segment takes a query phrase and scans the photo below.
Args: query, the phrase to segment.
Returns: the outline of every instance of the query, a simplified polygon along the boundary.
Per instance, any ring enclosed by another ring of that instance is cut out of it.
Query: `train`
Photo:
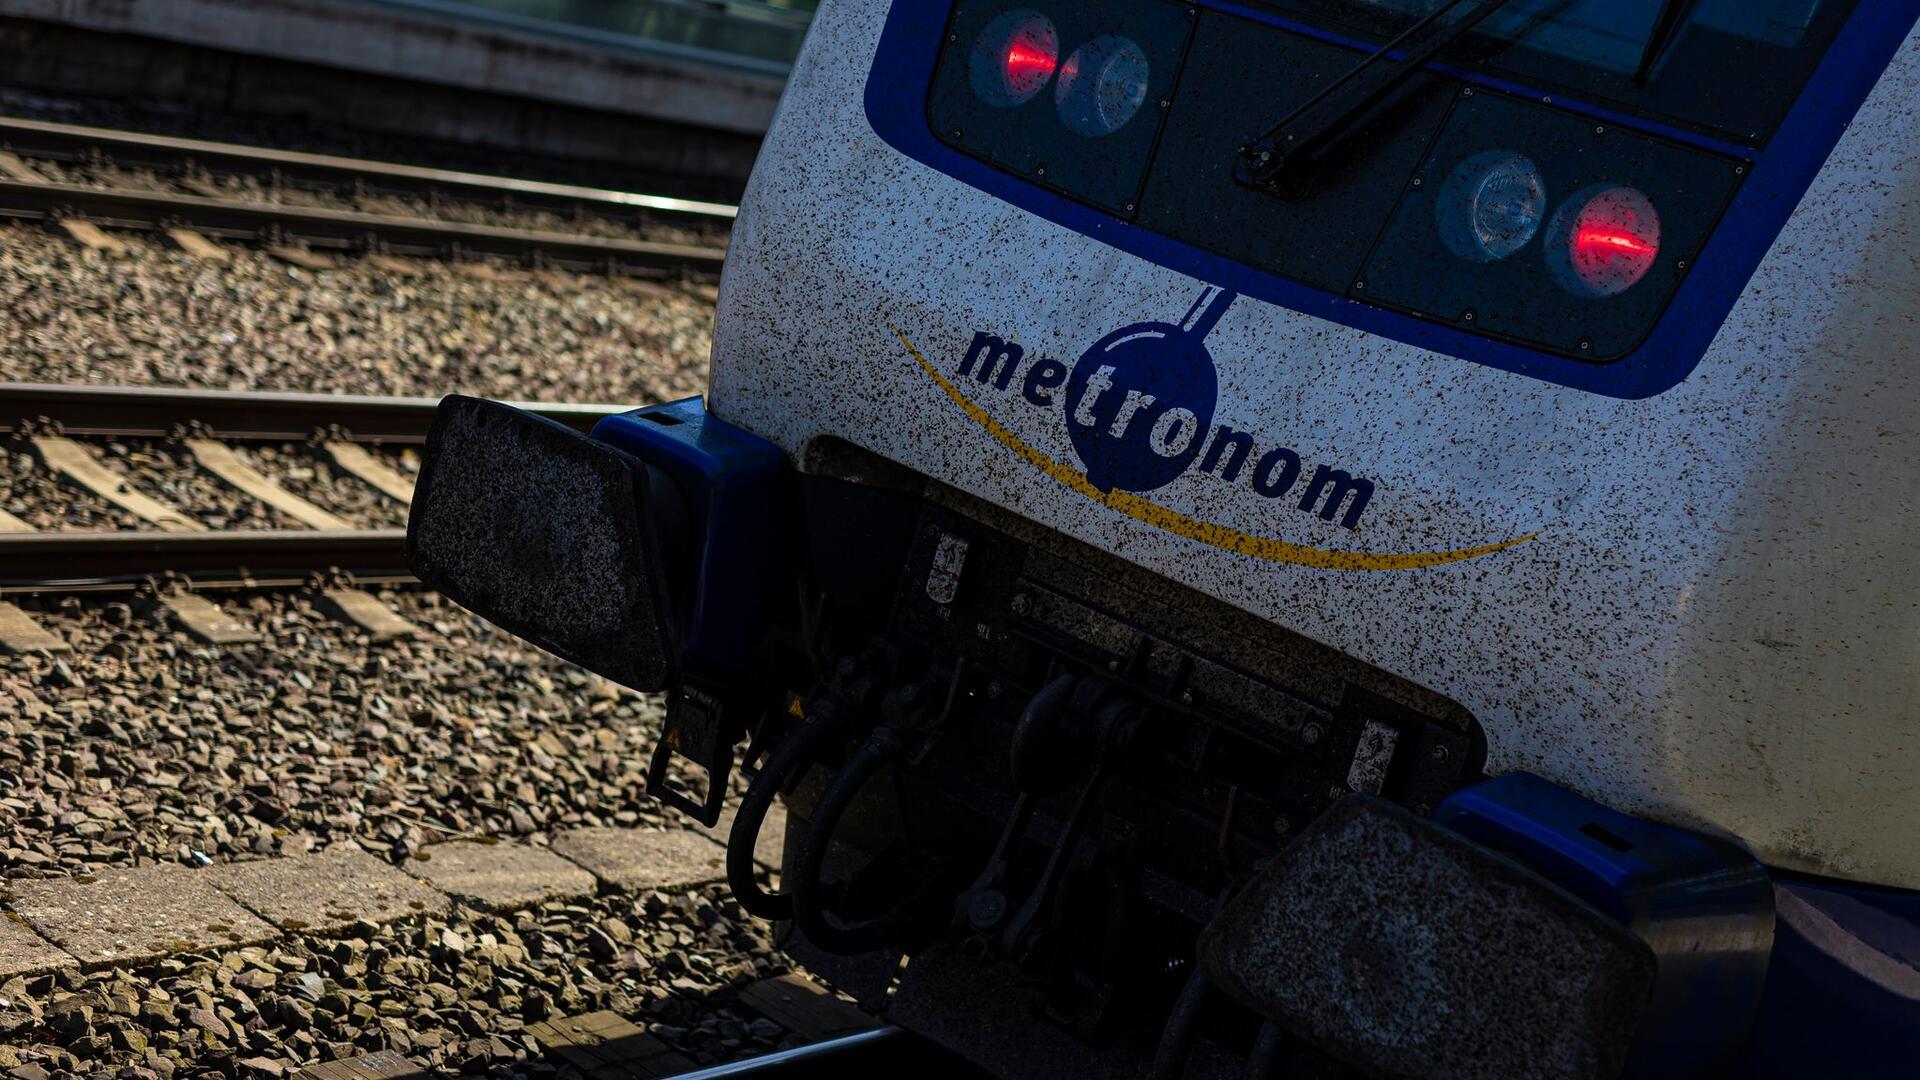
[[[648,783],[657,796],[710,824],[732,809],[728,879],[745,909],[779,922],[789,951],[875,1012],[999,1076],[1612,1077],[1907,1075],[1920,1057],[1920,515],[1920,340],[1920,49],[1912,0],[825,0],[750,181],[724,270],[707,397],[634,409],[581,436],[496,403],[454,395],[441,405],[408,528],[417,576],[501,627],[668,704]],[[777,888],[751,858],[775,801],[788,811]]]

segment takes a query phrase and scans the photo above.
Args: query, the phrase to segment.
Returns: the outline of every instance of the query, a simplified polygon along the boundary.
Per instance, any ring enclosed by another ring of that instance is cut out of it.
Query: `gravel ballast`
[[[736,1004],[738,988],[789,968],[766,934],[719,886],[671,893],[611,894],[499,914],[467,908],[386,925],[360,921],[339,936],[295,935],[264,945],[179,955],[138,967],[17,977],[0,983],[0,1075],[29,1078],[58,1072],[143,1079],[196,1075],[278,1078],[306,1066],[382,1050],[396,1051],[442,1075],[552,1076],[562,1068],[525,1029],[535,1022],[604,1010],[615,1011],[701,1065],[732,1060],[795,1042],[790,1033]]]
[[[414,275],[390,273],[361,260],[343,260],[340,269],[315,272],[283,264],[259,249],[229,244],[229,266],[196,260],[140,233],[116,233],[129,249],[122,257],[87,251],[36,226],[0,225],[0,370],[12,381],[432,396],[453,392],[531,400],[644,404],[703,392],[711,333],[711,293],[630,280],[510,269],[479,276],[447,261],[419,260]]]
[[[363,860],[432,881],[434,844],[446,847],[449,901],[381,923],[324,911],[325,934],[279,913],[287,935],[261,945],[194,943],[197,953],[0,979],[0,1077],[18,1080],[74,1076],[280,1078],[307,1066],[383,1050],[401,1053],[438,1075],[573,1076],[531,1038],[529,1024],[608,1009],[703,1065],[791,1045],[795,1037],[735,1003],[739,987],[789,969],[769,937],[719,886],[529,888],[484,858],[511,841],[518,870],[560,858],[548,845],[567,830],[692,828],[645,793],[645,766],[659,732],[662,706],[543,653],[432,594],[403,590],[379,595],[422,633],[382,644],[297,593],[205,594],[267,639],[253,646],[198,646],[149,600],[121,597],[15,599],[73,650],[58,656],[0,654],[0,907],[61,880],[105,881],[122,870],[278,887],[261,861],[324,851],[376,878]],[[125,254],[96,253],[38,225],[0,224],[0,375],[8,381],[434,396],[459,392],[504,399],[642,404],[704,392],[714,292],[711,288],[430,260],[385,264],[342,255],[336,270],[299,269],[252,245],[223,242],[227,264],[194,259],[155,236],[115,230]],[[194,465],[183,446],[166,439],[78,440],[128,482],[215,528],[285,528],[293,524]],[[402,527],[407,512],[303,444],[238,443],[241,457],[280,486],[360,527]],[[0,506],[39,529],[152,528],[52,474],[20,438],[0,442]],[[360,208],[629,235],[629,226],[383,197]],[[179,180],[85,168],[75,179],[180,190]],[[314,196],[225,181],[238,194],[310,203]],[[374,448],[388,467],[416,476],[417,451]]]
[[[36,459],[29,445],[22,440],[0,440],[0,508],[38,530],[114,531],[147,527],[138,517],[75,485],[64,483]]]
[[[160,609],[129,601],[38,603],[37,621],[74,645],[66,656],[0,656],[0,873],[9,878],[61,875],[158,862],[198,863],[298,853],[346,839],[400,863],[431,841],[473,835],[540,838],[557,829],[590,826],[687,826],[645,793],[644,770],[660,722],[658,700],[623,691],[497,630],[432,594],[397,593],[385,599],[424,632],[416,639],[374,644],[363,631],[321,613],[302,595],[222,597],[224,608],[267,636],[261,645],[203,648],[159,621]]]

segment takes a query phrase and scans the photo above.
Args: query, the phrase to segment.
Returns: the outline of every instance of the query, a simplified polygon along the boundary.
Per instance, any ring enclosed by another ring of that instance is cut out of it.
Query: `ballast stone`
[[[1653,989],[1656,961],[1650,948],[1628,930],[1520,864],[1377,798],[1355,795],[1339,803],[1308,828],[1217,916],[1199,941],[1201,968],[1227,995],[1372,1076],[1436,1080],[1618,1077]]]

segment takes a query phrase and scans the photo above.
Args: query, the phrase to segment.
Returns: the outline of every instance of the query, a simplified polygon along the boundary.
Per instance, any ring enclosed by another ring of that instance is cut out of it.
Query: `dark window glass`
[[[1121,216],[1133,214],[1150,157],[1178,77],[1193,19],[1193,9],[1167,0],[1102,3],[1097,0],[1038,0],[1032,3],[957,3],[929,99],[928,120],[938,137],[975,156]]]
[[[1646,337],[1705,244],[1742,177],[1740,162],[1598,125],[1581,117],[1482,90],[1458,104],[1401,202],[1352,295],[1478,332],[1495,335],[1587,360],[1605,361],[1626,355]]]
[[[1699,0],[1664,49],[1644,86],[1633,79],[1664,0],[1515,0],[1491,17],[1451,61],[1486,65],[1525,81],[1613,101],[1630,109],[1755,143],[1764,141],[1794,101],[1852,6],[1852,0]],[[1445,0],[1256,0],[1264,5],[1371,37],[1385,37],[1441,6]]]
[[[1235,17],[1209,11],[1203,14],[1140,210],[1139,223],[1227,257],[1335,292],[1347,290],[1446,112],[1458,85],[1451,80],[1419,75],[1341,142],[1304,185],[1283,197],[1237,184],[1232,173],[1253,124],[1280,117],[1292,103],[1306,100],[1359,61],[1354,51]]]

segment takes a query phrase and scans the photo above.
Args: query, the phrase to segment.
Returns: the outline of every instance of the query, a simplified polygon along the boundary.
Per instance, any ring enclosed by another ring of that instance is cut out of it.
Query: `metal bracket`
[[[708,827],[716,826],[723,808],[734,759],[733,751],[734,735],[727,720],[730,705],[720,690],[702,685],[695,679],[683,677],[670,694],[663,732],[649,764],[648,791],[665,803],[680,809]],[[703,802],[671,786],[668,774],[670,763],[677,754],[699,765],[707,772],[708,786]]]

